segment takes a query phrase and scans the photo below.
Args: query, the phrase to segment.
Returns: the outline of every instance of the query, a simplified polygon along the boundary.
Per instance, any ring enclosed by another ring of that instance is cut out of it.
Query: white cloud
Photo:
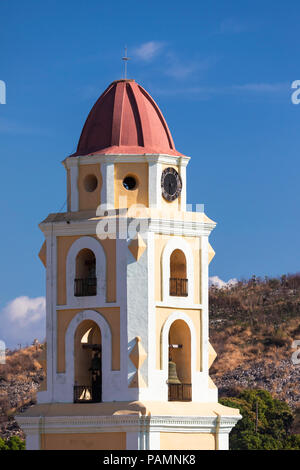
[[[20,343],[23,345],[32,343],[32,341],[36,338],[42,341],[45,336],[46,301],[44,297],[30,298],[26,296],[20,296],[9,302],[0,312],[0,339],[4,341],[7,347],[14,348]]]
[[[259,93],[275,93],[285,91],[288,89],[288,85],[285,83],[247,83],[249,84],[240,85],[236,85],[232,86],[232,90],[235,91],[243,91]]]
[[[165,41],[148,41],[133,49],[132,56],[145,62],[150,62],[159,56],[160,60],[160,64],[163,69],[162,71],[164,74],[176,79],[185,79],[190,77],[194,77],[201,72],[210,68],[216,61],[215,56],[200,60],[196,57],[195,59],[191,60],[182,59],[177,52],[172,50],[169,43]]]
[[[217,276],[213,276],[209,278],[209,286],[213,286],[217,288],[231,287],[237,283],[239,281],[235,278],[233,278],[226,282],[221,279]]]
[[[150,41],[142,44],[138,47],[133,50],[133,55],[137,57],[137,58],[145,61],[149,61],[159,54],[165,45],[165,43],[164,42],[154,41]]]
[[[155,91],[159,94],[166,95],[176,95],[181,94],[196,95],[202,99],[209,99],[213,96],[230,95],[244,95],[255,94],[263,96],[274,96],[285,93],[289,90],[289,84],[285,83],[246,83],[248,84],[221,86],[197,86],[181,88],[177,87],[166,89],[159,89]]]
[[[185,79],[189,77],[196,77],[201,73],[211,68],[216,63],[217,59],[214,57],[210,57],[203,59],[196,58],[192,60],[187,61],[178,57],[174,52],[169,51],[166,55],[166,64],[164,72],[167,75],[177,79]]]
[[[187,64],[182,63],[179,61],[173,61],[175,62],[169,65],[165,70],[165,74],[174,78],[179,79],[184,79],[189,77],[197,72],[199,67],[198,67],[196,63],[191,63]]]

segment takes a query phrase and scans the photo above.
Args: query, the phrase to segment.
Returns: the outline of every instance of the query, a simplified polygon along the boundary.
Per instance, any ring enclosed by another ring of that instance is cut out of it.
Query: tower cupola
[[[80,156],[92,154],[133,154],[158,153],[180,155],[175,148],[172,136],[163,115],[158,106],[146,90],[133,80],[118,80],[111,83],[95,103],[88,116],[82,131],[76,151],[72,156]]]

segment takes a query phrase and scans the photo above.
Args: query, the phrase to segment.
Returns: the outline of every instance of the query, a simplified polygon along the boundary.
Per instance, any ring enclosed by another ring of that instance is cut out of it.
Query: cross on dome
[[[127,79],[127,63],[131,58],[127,56],[127,46],[125,46],[125,54],[122,58],[122,59],[124,62],[124,79]]]

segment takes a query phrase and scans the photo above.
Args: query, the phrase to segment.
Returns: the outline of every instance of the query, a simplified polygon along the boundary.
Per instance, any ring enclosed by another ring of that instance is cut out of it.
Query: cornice
[[[215,227],[216,225],[215,223],[205,222],[187,221],[185,220],[167,219],[149,218],[149,231],[157,233],[166,234],[178,235],[193,236],[197,236],[201,235],[208,236]]]
[[[189,163],[190,157],[181,155],[155,154],[95,154],[91,155],[72,157],[67,157],[62,163],[66,169],[75,166],[82,164],[109,163],[142,163],[140,162],[169,164],[178,165],[186,167]]]
[[[209,222],[201,222],[182,220],[151,218],[127,217],[128,225],[134,221],[138,221],[141,225],[141,227],[147,227],[146,233],[151,232],[164,235],[189,236],[194,237],[205,236],[209,236],[212,230],[215,228],[216,224]],[[117,227],[117,234],[118,232],[118,222],[119,218],[109,216],[104,219],[97,218],[78,220],[46,222],[42,222],[39,226],[45,236],[52,234],[56,236],[87,235],[95,235],[98,222],[105,220],[108,226]],[[106,233],[107,238],[116,238],[116,230]]]
[[[228,433],[242,416],[224,416],[219,419],[219,423],[217,416],[208,417],[204,416],[150,416],[152,417],[123,415],[121,416],[76,416],[36,417],[16,416],[16,420],[22,427],[24,431],[31,434],[40,432],[49,433],[85,433],[129,431],[139,431],[146,428],[149,432],[154,431],[167,432],[205,432],[215,432],[217,425],[220,433]]]

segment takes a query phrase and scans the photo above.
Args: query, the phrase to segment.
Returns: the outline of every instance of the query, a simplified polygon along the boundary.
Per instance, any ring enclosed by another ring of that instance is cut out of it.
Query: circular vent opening
[[[126,176],[123,181],[123,185],[126,190],[133,190],[137,187],[137,183],[136,179],[132,176]]]
[[[96,189],[98,185],[98,181],[96,176],[94,175],[87,175],[84,179],[84,187],[87,192],[92,192]]]

